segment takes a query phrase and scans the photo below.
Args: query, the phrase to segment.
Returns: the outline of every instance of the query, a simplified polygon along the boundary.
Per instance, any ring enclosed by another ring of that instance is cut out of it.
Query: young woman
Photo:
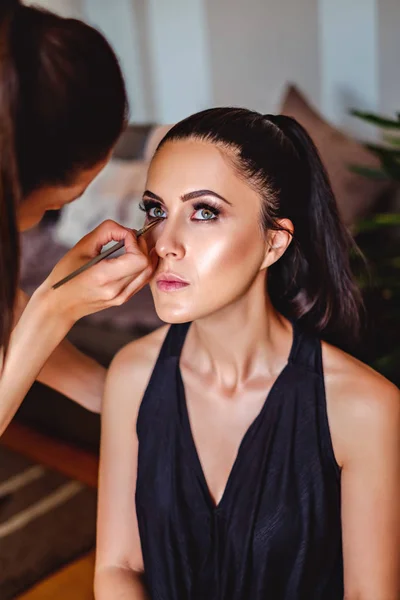
[[[148,219],[163,217],[152,233],[152,250],[160,259],[151,286],[158,316],[171,325],[127,346],[114,359],[107,378],[103,414],[95,591],[97,599],[208,600],[394,600],[400,597],[400,407],[398,390],[384,378],[336,346],[349,346],[358,333],[360,297],[350,272],[348,253],[352,242],[340,221],[329,181],[313,144],[303,128],[290,117],[265,115],[237,108],[216,108],[194,115],[174,126],[162,141],[151,164],[143,203]]]
[[[78,198],[106,163],[127,121],[127,100],[123,79],[116,57],[107,42],[97,31],[77,20],[64,19],[46,11],[24,6],[17,0],[1,0],[0,7],[0,345],[2,357],[0,368],[0,435],[13,416],[28,389],[40,372],[40,380],[53,387],[92,410],[99,411],[105,376],[104,369],[62,340],[76,320],[87,314],[124,302],[147,281],[152,271],[143,241],[139,249],[133,232],[113,222],[106,222],[87,236],[67,254],[30,300],[18,289],[19,267],[19,232],[38,223],[46,210],[57,208]],[[102,246],[112,240],[125,240],[126,255],[102,262],[55,291],[51,285],[98,253]]]

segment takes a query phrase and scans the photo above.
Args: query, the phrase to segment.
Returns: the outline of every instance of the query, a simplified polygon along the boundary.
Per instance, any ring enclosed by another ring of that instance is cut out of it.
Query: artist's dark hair
[[[106,158],[126,125],[128,114],[127,96],[119,64],[109,44],[99,32],[78,20],[61,18],[50,12],[21,4],[20,0],[1,0],[0,5],[0,349],[7,350],[12,325],[19,273],[19,240],[16,217],[18,206],[30,192],[48,185],[69,185],[82,170],[91,168]]]
[[[268,291],[276,309],[284,315],[301,323],[304,328],[343,347],[350,348],[359,336],[361,297],[352,275],[349,257],[354,242],[339,217],[336,203],[328,177],[314,144],[304,128],[295,119],[285,116],[265,115],[241,108],[214,108],[193,115],[175,125],[162,140],[159,147],[169,141],[193,138],[214,143],[227,151],[238,174],[257,190],[262,198],[261,220],[263,229],[281,229],[278,219],[289,218],[294,227],[293,241],[281,258],[268,269]]]

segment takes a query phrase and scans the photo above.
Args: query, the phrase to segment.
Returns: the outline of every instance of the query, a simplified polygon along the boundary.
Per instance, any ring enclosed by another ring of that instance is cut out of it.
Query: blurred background
[[[360,260],[354,257],[355,270],[364,294],[367,319],[362,343],[355,351],[357,356],[400,385],[400,0],[43,0],[33,2],[67,17],[83,19],[103,32],[119,57],[126,81],[131,106],[129,127],[119,141],[109,164],[79,200],[57,212],[48,213],[38,227],[23,234],[22,259],[22,288],[30,294],[45,279],[54,265],[82,236],[108,217],[131,227],[140,227],[144,216],[136,209],[144,188],[148,164],[159,140],[173,123],[201,109],[221,105],[237,105],[267,113],[282,113],[295,117],[310,133],[328,170],[342,218],[353,233],[367,261],[368,272],[360,270]],[[23,599],[56,598],[92,599],[93,553],[41,587],[41,581],[52,572],[93,547],[95,535],[95,496],[88,488],[79,488],[75,506],[65,502],[62,515],[53,511],[52,520],[40,528],[43,545],[38,545],[38,534],[25,526],[26,540],[20,531],[0,554],[0,571],[9,575],[0,584],[0,596],[6,600],[36,583],[39,587]],[[16,455],[7,455],[2,464],[14,465],[2,476],[0,460],[0,505],[2,478],[19,477],[20,470],[40,469],[45,463],[68,477],[56,485],[95,487],[101,419],[48,388],[35,382],[2,443],[12,450],[22,451],[34,462],[27,464]],[[107,366],[119,348],[134,339],[151,331],[159,325],[147,287],[126,304],[80,320],[68,336],[83,351]],[[77,512],[84,515],[84,524],[76,528]],[[60,522],[72,535],[59,532]]]
[[[22,276],[24,291],[31,292],[42,282],[58,259],[82,236],[108,217],[134,228],[140,226],[144,218],[137,206],[144,188],[149,161],[159,140],[173,123],[195,111],[218,105],[239,105],[260,111],[289,114],[299,120],[311,135],[328,170],[342,218],[354,234],[368,262],[369,274],[359,274],[359,284],[364,288],[368,325],[357,355],[399,384],[400,262],[399,210],[400,152],[400,81],[398,64],[400,59],[400,4],[399,0],[198,0],[41,0],[38,4],[66,16],[86,20],[105,34],[119,57],[127,84],[131,106],[129,127],[118,143],[111,161],[79,200],[54,213],[49,213],[40,226],[24,234]],[[75,344],[106,366],[120,346],[160,325],[148,289],[144,289],[125,305],[95,314],[80,321],[69,335]],[[70,402],[53,401],[54,392],[37,385],[32,393],[41,399],[26,400],[19,415],[60,436],[96,447],[98,440],[98,421],[83,410],[79,419],[74,418],[81,410]]]
[[[393,114],[399,107],[400,79],[398,75],[400,6],[397,0],[114,0],[43,0],[34,2],[64,15],[84,19],[102,31],[112,44],[122,63],[131,103],[131,121],[137,123],[172,123],[198,110],[215,105],[239,105],[265,112],[278,111],[281,96],[287,83],[294,82],[305,92],[316,107],[335,124],[357,132],[364,128],[347,114],[350,106]]]

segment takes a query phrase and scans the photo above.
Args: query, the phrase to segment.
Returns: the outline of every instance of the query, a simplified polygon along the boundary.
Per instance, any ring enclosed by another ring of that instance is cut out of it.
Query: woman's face
[[[151,283],[156,310],[160,318],[168,323],[192,321],[209,315],[233,303],[245,294],[257,277],[265,277],[266,240],[259,226],[261,202],[260,196],[237,175],[226,154],[211,143],[188,139],[181,141],[167,142],[157,153],[150,166],[143,201],[148,220],[155,217],[163,217],[162,221],[149,234],[150,247],[154,247],[160,261]]]
[[[88,186],[104,167],[110,158],[108,157],[89,169],[82,170],[76,178],[73,183],[67,186],[48,186],[40,188],[31,193],[23,200],[18,208],[17,218],[19,230],[24,231],[31,228],[40,222],[45,212],[49,210],[56,210],[80,197],[84,192]]]

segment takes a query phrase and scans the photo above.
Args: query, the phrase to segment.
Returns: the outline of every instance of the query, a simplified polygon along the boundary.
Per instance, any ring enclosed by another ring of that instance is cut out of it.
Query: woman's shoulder
[[[153,366],[157,358],[170,326],[165,325],[144,336],[133,341],[126,345],[117,353],[112,362],[110,368],[115,368],[115,364],[120,369],[133,367],[136,372],[138,368],[145,368],[148,366]]]
[[[339,465],[343,461],[348,449],[354,444],[362,443],[368,439],[378,439],[383,436],[396,435],[396,427],[400,436],[400,391],[396,386],[380,374],[367,365],[343,351],[333,346],[323,342],[322,347],[325,386],[329,419],[335,450]]]
[[[121,404],[125,404],[130,411],[134,407],[138,408],[148,383],[155,364],[170,325],[163,326],[151,333],[130,343],[121,349],[116,355],[112,361],[107,374],[105,398],[110,398],[114,406],[118,404],[121,408]]]
[[[347,353],[334,346],[323,342],[322,345],[325,385],[333,397],[339,402],[345,401],[346,403],[352,399],[354,403],[359,403],[363,404],[373,402],[384,403],[386,398],[389,404],[392,398],[399,399],[399,389],[392,383],[379,373],[364,363]]]

